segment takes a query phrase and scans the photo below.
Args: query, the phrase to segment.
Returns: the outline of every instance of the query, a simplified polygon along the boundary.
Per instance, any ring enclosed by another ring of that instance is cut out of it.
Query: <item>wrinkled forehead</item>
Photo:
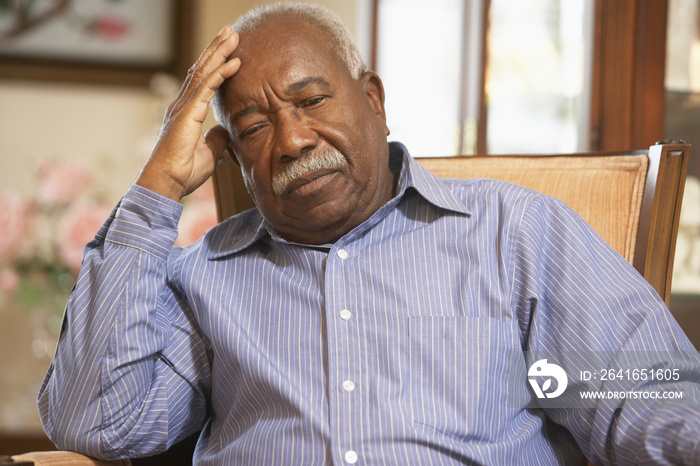
[[[321,77],[329,82],[352,77],[335,49],[331,34],[317,26],[294,18],[276,18],[267,20],[251,29],[240,33],[240,44],[230,58],[241,58],[241,67],[237,74],[228,80],[222,87],[225,102],[259,93],[264,88],[286,88],[293,83],[312,77]]]
[[[301,59],[310,57],[325,64],[331,61],[341,62],[333,36],[325,29],[302,18],[292,16],[288,17],[278,15],[267,19],[250,29],[240,32],[240,44],[232,56],[240,58],[248,64],[267,62],[287,58]]]

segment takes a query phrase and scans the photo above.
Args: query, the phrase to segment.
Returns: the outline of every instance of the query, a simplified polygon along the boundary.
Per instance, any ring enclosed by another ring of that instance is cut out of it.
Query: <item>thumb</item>
[[[204,137],[207,145],[214,155],[216,160],[220,160],[222,156],[227,149],[230,143],[228,132],[222,125],[217,125],[208,130]]]

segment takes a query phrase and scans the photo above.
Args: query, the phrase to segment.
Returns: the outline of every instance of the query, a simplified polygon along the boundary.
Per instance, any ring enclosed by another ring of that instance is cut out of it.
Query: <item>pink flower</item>
[[[114,40],[122,37],[129,31],[129,23],[121,18],[114,16],[107,15],[96,18],[94,25],[94,29],[97,34],[103,38],[109,40]]]
[[[209,179],[194,191],[188,195],[188,200],[200,202],[211,202],[213,205],[215,202],[213,183],[210,177]]]
[[[205,232],[218,223],[214,201],[206,202],[193,201],[186,204],[183,210],[179,225],[179,235],[176,242],[177,246],[185,246],[196,242]]]
[[[91,171],[85,164],[75,161],[59,163],[54,160],[46,160],[40,168],[37,198],[41,202],[50,205],[64,205],[75,200],[83,194],[91,184],[93,179]]]
[[[6,193],[0,197],[0,263],[20,257],[26,252],[31,229],[34,211],[32,204],[16,193]]]
[[[20,277],[14,269],[7,268],[0,271],[0,293],[7,294],[11,294],[15,292],[18,288],[20,283]]]
[[[82,258],[82,250],[87,243],[92,240],[97,232],[109,215],[110,209],[104,205],[79,203],[70,207],[61,220],[59,227],[57,238],[58,242],[58,252],[59,258],[69,269],[75,273],[79,271]]]

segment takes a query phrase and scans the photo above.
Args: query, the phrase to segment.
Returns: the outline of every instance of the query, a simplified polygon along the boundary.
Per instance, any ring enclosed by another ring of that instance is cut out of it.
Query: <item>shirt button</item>
[[[341,249],[337,251],[337,256],[341,259],[347,259],[349,255],[347,251],[343,249]]]
[[[358,458],[358,456],[356,452],[352,450],[350,450],[345,453],[344,457],[346,462],[350,464],[353,464],[357,462]]]
[[[340,318],[343,320],[349,320],[352,316],[352,312],[346,309],[340,312]]]
[[[343,382],[342,387],[344,391],[349,392],[353,391],[355,387],[355,386],[354,382],[350,380],[347,380]]]

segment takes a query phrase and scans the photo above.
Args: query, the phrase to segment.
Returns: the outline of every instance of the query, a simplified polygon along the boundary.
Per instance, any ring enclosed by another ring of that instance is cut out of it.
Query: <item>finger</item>
[[[226,38],[230,40],[218,44],[211,52],[209,57],[197,68],[192,68],[176,99],[177,105],[176,112],[179,113],[186,104],[193,99],[194,94],[199,90],[214,86],[214,92],[224,82],[222,81],[236,73],[240,65],[240,60],[236,59],[226,61],[238,45],[238,35],[234,33]],[[213,94],[205,96],[204,100],[208,103],[213,98]],[[202,100],[201,93],[197,98],[198,102]]]
[[[221,65],[202,81],[199,84],[192,95],[190,101],[193,103],[191,117],[200,122],[203,122],[209,109],[209,105],[217,90],[223,83],[227,79],[235,75],[240,68],[241,62],[239,58],[234,58]]]
[[[225,61],[235,49],[239,42],[238,34],[233,31],[229,26],[225,26],[209,44],[201,54],[197,60],[190,68],[178,94],[176,100],[191,93],[198,83],[196,80],[210,73],[212,67],[211,58],[219,58],[218,62],[214,66],[219,65]],[[220,49],[222,43],[226,43],[226,47]],[[219,48],[219,54],[213,53]],[[226,55],[222,57],[223,53],[229,53]],[[205,65],[209,62],[209,67]]]
[[[215,50],[220,44],[228,39],[235,32],[228,26],[224,26],[219,32],[216,37],[212,40],[202,52],[198,58],[193,65],[192,68],[196,69],[208,59],[211,55],[213,50]]]
[[[235,32],[232,31],[225,39],[217,43],[215,47],[212,48],[209,54],[201,63],[199,68],[195,72],[195,77],[198,72],[202,77],[207,76],[212,73],[215,69],[228,61],[235,50],[238,46],[239,42],[239,35]]]

